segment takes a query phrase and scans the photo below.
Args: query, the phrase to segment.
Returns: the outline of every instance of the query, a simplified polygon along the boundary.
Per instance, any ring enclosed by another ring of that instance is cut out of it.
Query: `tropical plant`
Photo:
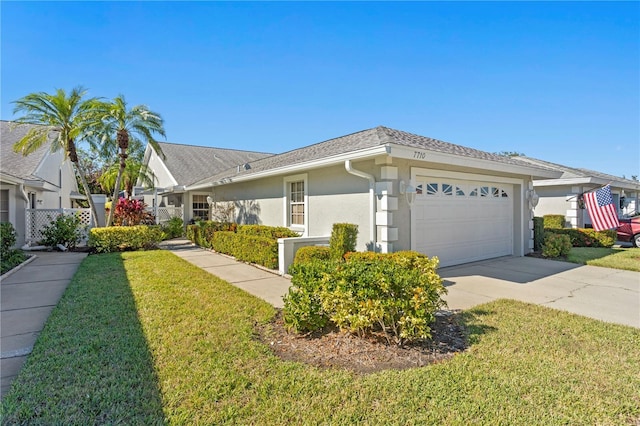
[[[63,149],[66,157],[71,161],[81,182],[94,218],[98,217],[96,208],[90,195],[90,190],[79,162],[77,144],[91,136],[95,122],[92,117],[100,100],[96,98],[84,99],[87,92],[83,87],[75,87],[68,94],[62,89],[57,89],[54,94],[43,92],[29,94],[15,101],[14,114],[23,113],[13,121],[18,123],[35,125],[13,147],[14,151],[26,156],[36,151],[45,144],[50,143],[52,151]],[[95,226],[99,226],[96,220]]]
[[[114,211],[114,225],[121,226],[134,226],[142,224],[151,225],[155,223],[153,215],[145,210],[146,205],[142,201],[122,198],[120,198],[115,207],[110,209],[110,211]]]
[[[127,158],[125,168],[121,176],[121,185],[129,198],[133,193],[134,186],[139,179],[144,186],[153,187],[154,183],[154,177],[151,169],[146,165],[138,161],[131,158]],[[98,182],[103,190],[109,193],[113,193],[115,189],[118,176],[120,173],[120,165],[116,163],[107,168],[98,178]]]
[[[165,136],[162,117],[158,113],[151,111],[146,105],[136,105],[129,109],[123,95],[119,95],[110,102],[102,102],[94,124],[99,127],[97,135],[100,141],[100,145],[106,148],[118,146],[120,162],[113,192],[113,200],[117,200],[122,178],[126,168],[126,161],[130,144],[133,141],[140,142],[140,138],[153,147],[160,156],[164,158],[161,148],[153,136],[157,134]],[[107,226],[111,225],[115,211],[111,208],[107,222]]]
[[[44,245],[52,247],[59,245],[61,245],[71,249],[75,248],[76,244],[81,240],[84,228],[82,225],[81,220],[77,215],[66,215],[60,214],[48,224],[45,226],[42,232],[43,237],[42,241]]]

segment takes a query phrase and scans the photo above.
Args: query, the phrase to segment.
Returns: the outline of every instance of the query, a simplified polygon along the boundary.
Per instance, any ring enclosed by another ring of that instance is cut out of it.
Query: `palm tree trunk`
[[[111,226],[113,220],[115,209],[115,203],[117,203],[119,194],[122,177],[126,166],[127,151],[129,144],[129,134],[124,126],[118,130],[117,135],[117,140],[120,151],[120,166],[116,180],[113,197],[112,206],[110,210],[109,217],[107,221],[107,226]]]
[[[84,172],[81,167],[79,161],[76,148],[75,141],[72,139],[67,139],[67,154],[69,158],[73,165],[76,172],[80,178],[85,194],[87,197],[95,227],[100,227],[98,220],[97,210],[94,202],[91,196],[91,194]]]
[[[112,199],[112,203],[106,225],[107,227],[111,225],[113,221],[115,209],[117,203],[119,199],[119,194],[122,176],[124,171],[124,165],[123,167],[124,159],[120,165],[120,166],[116,180]]]
[[[81,183],[88,200],[92,215],[95,228],[96,227],[100,227],[98,220],[97,210],[94,202],[91,196],[90,190],[84,174],[80,167],[78,162],[72,162],[77,173],[80,178]]]

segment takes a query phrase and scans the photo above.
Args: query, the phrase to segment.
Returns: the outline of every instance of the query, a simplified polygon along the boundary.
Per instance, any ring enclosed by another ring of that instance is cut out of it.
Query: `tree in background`
[[[127,158],[125,168],[121,175],[120,164],[114,163],[103,171],[97,181],[105,192],[113,194],[116,187],[116,182],[119,174],[121,177],[121,185],[127,194],[127,198],[130,198],[137,181],[140,180],[142,184],[147,187],[154,187],[154,177],[150,168],[141,162],[131,158]]]
[[[163,157],[162,150],[153,135],[158,134],[164,137],[165,133],[163,119],[159,114],[152,111],[145,105],[137,105],[128,110],[124,95],[119,95],[110,102],[101,103],[95,124],[100,127],[96,135],[103,150],[117,149],[120,160],[118,172],[114,186],[112,200],[118,200],[122,177],[125,172],[127,165],[126,161],[131,141],[140,141],[141,137],[146,143],[151,144],[158,154]],[[107,226],[111,226],[115,209],[111,208],[107,221]]]
[[[91,193],[84,174],[80,166],[77,144],[90,136],[95,122],[92,116],[97,106],[100,102],[97,98],[83,99],[87,92],[83,87],[76,87],[67,94],[63,89],[57,89],[54,94],[42,92],[29,94],[13,102],[15,104],[14,113],[22,113],[23,115],[15,119],[16,123],[37,125],[29,130],[25,136],[13,145],[14,151],[26,156],[34,152],[45,144],[50,143],[52,151],[63,149],[65,153],[65,158],[69,158],[79,178],[83,189],[87,197],[96,226],[99,226],[97,222],[97,210],[90,195]]]

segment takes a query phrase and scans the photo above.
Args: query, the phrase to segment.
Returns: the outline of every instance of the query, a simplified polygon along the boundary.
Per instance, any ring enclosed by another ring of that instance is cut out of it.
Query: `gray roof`
[[[273,155],[268,153],[230,149],[178,144],[165,142],[159,142],[160,147],[165,156],[164,163],[179,185],[188,185],[229,168],[258,160]]]
[[[512,157],[494,154],[402,131],[382,126],[343,136],[252,162],[249,169],[238,172],[236,168],[226,170],[220,173],[208,176],[207,179],[202,179],[200,183],[208,181],[221,181],[227,178],[271,170],[303,163],[384,145],[391,144],[479,159],[531,168],[531,164],[522,162]]]
[[[51,147],[50,143],[45,144],[36,151],[26,156],[13,152],[13,145],[23,137],[32,128],[37,125],[23,124],[18,124],[8,121],[0,121],[0,171],[5,174],[10,175],[16,178],[25,180],[30,179],[40,179],[34,174],[38,166]]]
[[[604,181],[616,182],[618,184],[627,184],[637,188],[640,184],[638,181],[636,181],[596,171],[583,168],[575,168],[530,157],[522,156],[521,159],[530,163],[554,169],[562,172],[562,176],[558,179],[595,178]]]

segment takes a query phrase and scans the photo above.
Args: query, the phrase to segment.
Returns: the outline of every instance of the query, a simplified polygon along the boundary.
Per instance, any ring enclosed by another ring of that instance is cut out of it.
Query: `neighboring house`
[[[376,127],[277,155],[251,161],[240,167],[233,167],[186,186],[185,191],[191,197],[211,197],[215,208],[220,204],[233,204],[236,222],[289,227],[300,232],[303,237],[329,237],[334,223],[348,222],[359,225],[357,249],[390,252],[413,249],[431,256],[439,256],[441,267],[508,255],[522,256],[532,251],[533,212],[529,202],[533,187],[532,178],[560,178],[560,172],[513,158],[497,155],[385,127]],[[201,215],[194,207],[186,216]]]
[[[64,158],[65,154],[63,150],[51,153],[51,144],[47,143],[34,153],[24,156],[13,151],[13,145],[24,136],[33,125],[17,125],[12,122],[0,121],[1,132],[0,183],[0,222],[11,222],[18,233],[17,246],[21,246],[25,243],[26,215],[26,209],[52,209],[75,208],[75,200],[86,198],[79,194],[77,183],[71,162]]]
[[[533,158],[523,156],[518,158],[532,164],[556,170],[562,174],[559,178],[551,179],[534,179],[533,184],[536,192],[539,196],[539,202],[535,209],[535,216],[543,216],[549,214],[565,215],[566,221],[566,226],[576,228],[591,227],[591,221],[582,199],[582,194],[609,184],[611,187],[613,200],[621,217],[631,215],[640,209],[639,199],[640,195],[640,182],[581,168],[573,168]]]
[[[155,191],[147,191],[144,199],[146,204],[153,207],[177,208],[181,210],[184,205],[189,213],[184,216],[188,220],[196,216],[202,219],[209,219],[209,206],[205,195],[194,193],[185,194],[185,187],[221,171],[267,157],[274,154],[221,148],[216,148],[160,142],[159,145],[165,157],[164,161],[151,146],[147,145],[143,161],[153,173],[155,181]]]

